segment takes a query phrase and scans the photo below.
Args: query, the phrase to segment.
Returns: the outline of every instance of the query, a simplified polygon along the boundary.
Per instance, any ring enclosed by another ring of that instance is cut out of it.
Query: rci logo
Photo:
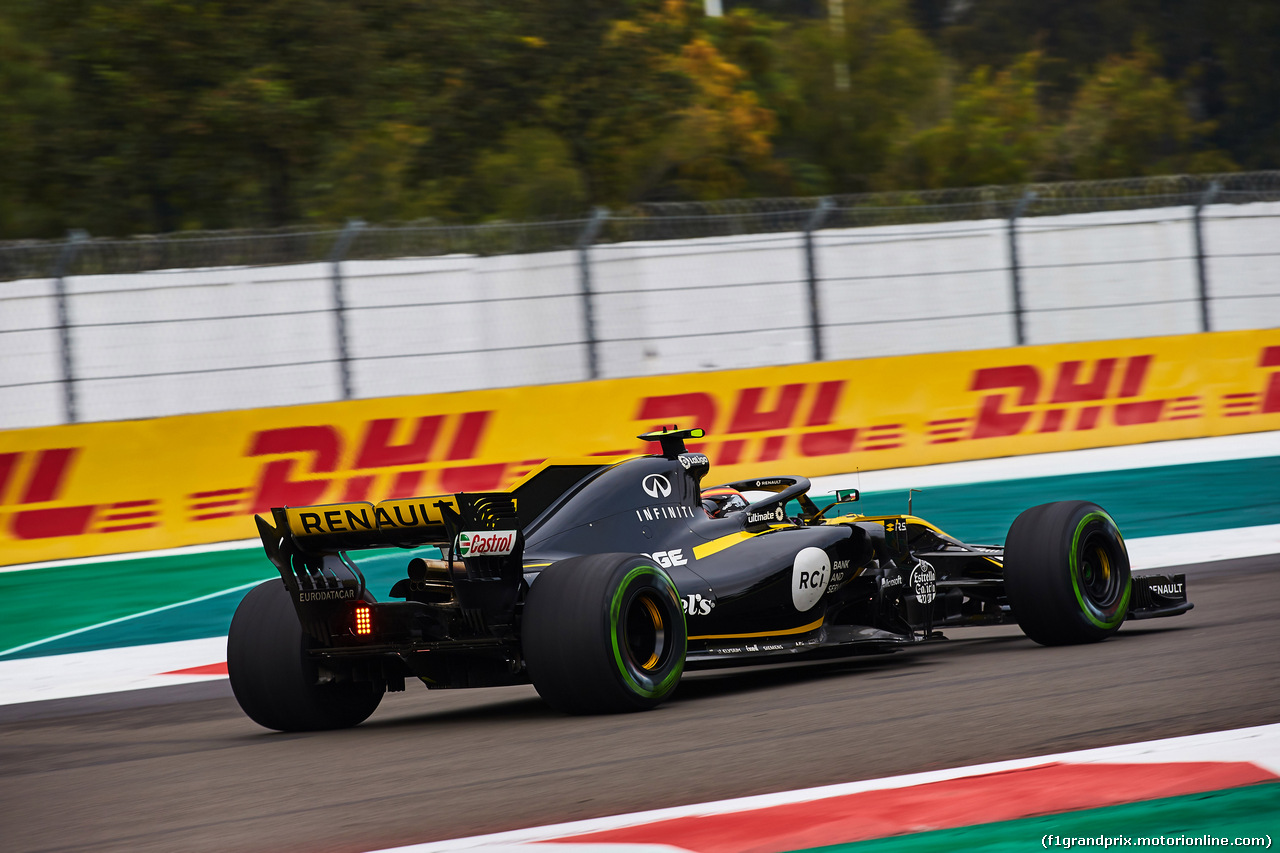
[[[797,554],[793,565],[792,588],[793,604],[798,611],[805,612],[817,605],[829,582],[830,576],[830,559],[824,550],[816,547],[806,547]]]

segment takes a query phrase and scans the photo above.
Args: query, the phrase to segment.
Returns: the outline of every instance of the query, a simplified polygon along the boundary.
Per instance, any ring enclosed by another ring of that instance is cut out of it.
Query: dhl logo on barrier
[[[306,507],[336,503],[337,523],[322,515],[325,531],[386,522],[398,526],[411,507],[421,523],[420,496],[506,488],[549,456],[622,455],[652,451],[633,437],[665,423],[704,428],[709,438],[690,448],[708,454],[713,466],[708,484],[776,473],[825,474],[1280,428],[1280,329],[911,356],[361,401],[0,432],[0,563],[6,564],[254,537],[251,516],[277,506]],[[374,515],[347,516],[347,505],[373,507]]]
[[[160,526],[159,501],[154,498],[111,502],[105,494],[101,503],[66,505],[62,500],[70,473],[78,456],[86,449],[81,447],[54,447],[21,452],[0,452],[0,511],[6,536],[19,540],[32,540],[79,536],[90,533],[119,533],[144,530]],[[13,433],[0,433],[0,442]]]
[[[272,507],[315,504],[336,496],[342,502],[362,501],[377,493],[393,498],[417,496],[429,492],[483,491],[498,488],[504,483],[506,464],[473,465],[493,411],[474,411],[457,414],[437,414],[413,418],[379,418],[360,423],[355,441],[341,425],[297,426],[263,430],[252,433],[245,456],[265,459],[250,486],[189,493],[191,516],[195,522],[269,511]],[[392,438],[398,428],[407,439],[399,444]]]

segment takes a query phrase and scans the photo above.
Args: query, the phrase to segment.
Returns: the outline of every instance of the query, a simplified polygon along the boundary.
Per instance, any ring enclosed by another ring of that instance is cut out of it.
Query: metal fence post
[[[68,232],[68,236],[56,259],[53,274],[60,343],[63,377],[65,419],[67,423],[76,423],[78,418],[75,388],[75,376],[68,302],[65,279],[82,243],[88,240],[89,236],[85,230],[74,229]]]
[[[357,219],[350,219],[337,239],[331,252],[329,258],[336,326],[336,340],[342,392],[342,399],[347,400],[353,397],[345,320],[345,306],[341,265],[342,261],[360,230],[365,227],[365,223]]]
[[[1015,344],[1020,346],[1025,344],[1025,337],[1022,300],[1016,224],[1017,220],[1022,217],[1030,204],[1036,197],[1036,193],[1028,189],[1018,201],[1008,219],[1008,234],[1013,311],[1015,332]]]
[[[832,200],[823,196],[811,214],[804,227],[804,246],[809,303],[812,352],[812,361],[824,361],[824,349],[822,340],[818,286],[818,276],[814,246],[814,232],[821,228],[833,207]]]
[[[589,249],[598,237],[609,214],[608,208],[596,206],[576,242],[578,254],[579,279],[587,353],[588,379],[599,379],[599,364],[593,305],[593,293]]]
[[[1211,203],[1221,189],[1221,184],[1217,181],[1213,181],[1197,201],[1194,209],[1193,224],[1197,268],[1202,332],[1210,332],[1209,302],[1204,240],[1203,236],[1202,215],[1204,207]]]

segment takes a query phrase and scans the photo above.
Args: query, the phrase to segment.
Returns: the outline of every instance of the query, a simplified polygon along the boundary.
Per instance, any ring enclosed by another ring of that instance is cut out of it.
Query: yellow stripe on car
[[[735,545],[765,533],[769,532],[769,529],[755,532],[742,531],[724,536],[700,545],[694,546],[693,551],[695,559],[703,559]],[[770,525],[770,530],[793,526],[786,524]]]
[[[769,631],[746,633],[688,636],[688,640],[728,639],[742,639],[800,634],[815,630],[823,625],[825,617],[821,617],[817,620],[809,624],[795,628]]]

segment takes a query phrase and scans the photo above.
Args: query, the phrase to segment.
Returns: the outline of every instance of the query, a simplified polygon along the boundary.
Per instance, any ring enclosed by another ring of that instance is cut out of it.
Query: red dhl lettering
[[[73,467],[84,448],[55,448],[24,452],[0,453],[0,504],[15,504],[23,508],[9,514],[4,520],[5,531],[15,539],[32,540],[84,535],[90,533],[114,533],[152,528],[160,525],[158,501],[152,499],[130,500],[111,503],[68,506],[37,506],[60,502],[71,476]]]
[[[722,409],[713,395],[703,392],[645,397],[634,419],[644,425],[636,431],[649,431],[677,421],[682,426],[699,427],[716,437],[708,442],[689,444],[689,450],[710,455],[713,466],[775,461],[794,454],[809,458],[902,447],[904,436],[904,424],[885,424],[856,427],[838,426],[837,412],[846,380],[834,380],[811,383],[792,383],[779,386],[742,388],[733,395],[731,403]]]
[[[981,393],[974,416],[926,420],[924,437],[931,445],[1033,433],[1092,430],[1102,426],[1132,426],[1205,417],[1203,399],[1194,395],[1155,399],[1141,399],[1155,356],[1145,355],[1064,361],[1050,367],[1019,364],[976,369],[966,390]],[[849,426],[840,422],[837,414],[845,380],[738,389],[726,400],[704,391],[642,398],[636,417],[641,432],[672,423],[703,428],[713,439],[690,445],[690,451],[707,453],[715,466],[775,461],[792,454],[808,458],[901,448],[906,442],[906,427],[902,423]],[[1280,412],[1280,370],[1271,371],[1261,392],[1224,395],[1224,407],[1228,416]],[[1259,367],[1280,368],[1280,346],[1263,347]]]
[[[984,368],[974,371],[968,390],[997,392],[982,396],[970,435],[963,436],[968,419],[942,419],[926,424],[932,443],[1011,436],[1031,432],[1051,433],[1067,429],[1090,430],[1099,427],[1103,413],[1109,413],[1112,424],[1119,426],[1155,423],[1163,419],[1199,417],[1198,397],[1146,400],[1131,399],[1140,396],[1154,356],[1142,355],[1125,358],[1101,358],[1093,362],[1065,361],[1048,370],[1047,378],[1036,366],[1026,364]]]
[[[1270,373],[1266,383],[1265,390],[1259,413],[1275,413],[1280,412],[1280,369]],[[1280,368],[1280,346],[1270,346],[1263,349],[1259,361],[1259,367]]]
[[[282,456],[263,463],[251,492],[245,513],[262,513],[274,506],[307,506],[337,497],[344,502],[365,501],[379,492],[388,499],[410,497],[427,492],[485,491],[500,488],[507,479],[506,463],[475,465],[441,463],[463,463],[477,456],[493,412],[480,411],[449,415],[434,415],[413,419],[375,419],[364,424],[362,436],[350,451],[341,430],[331,425],[289,427],[258,432],[252,438],[246,456]],[[400,430],[408,437],[399,444],[393,437]],[[380,471],[376,470],[423,466],[412,470]],[[350,467],[343,467],[343,457],[350,457]],[[212,516],[223,517],[233,511]]]

